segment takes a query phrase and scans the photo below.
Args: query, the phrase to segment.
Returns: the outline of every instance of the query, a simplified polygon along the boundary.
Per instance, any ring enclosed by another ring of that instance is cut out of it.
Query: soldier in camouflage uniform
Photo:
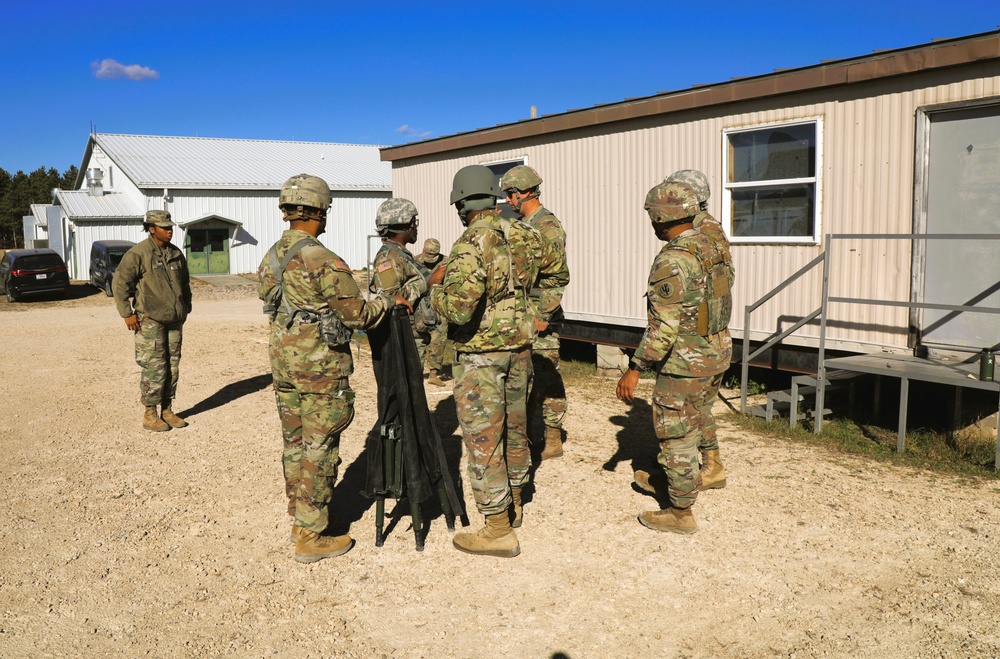
[[[687,169],[677,171],[664,179],[664,183],[677,182],[688,184],[695,192],[699,203],[699,212],[693,219],[694,228],[713,240],[721,252],[727,267],[730,289],[734,283],[735,273],[731,255],[730,243],[719,221],[707,212],[707,202],[710,196],[710,187],[706,176],[698,170]],[[717,489],[726,487],[726,474],[719,452],[715,420],[710,415],[703,422],[703,432],[699,447],[702,483],[700,490]],[[637,482],[645,480],[641,472],[637,472]],[[645,487],[646,491],[654,493],[653,487]]]
[[[262,261],[258,270],[259,294],[270,317],[269,353],[276,401],[284,439],[283,468],[289,515],[293,517],[291,538],[295,545],[295,560],[308,563],[345,553],[354,544],[349,536],[323,536],[330,523],[329,506],[339,463],[339,439],[354,418],[354,394],[348,379],[354,368],[349,343],[352,330],[374,327],[395,304],[409,305],[401,296],[381,294],[366,302],[348,265],[316,239],[325,231],[331,195],[328,185],[318,177],[302,174],[290,178],[281,189],[278,203],[289,226]]]
[[[567,409],[566,391],[559,369],[559,330],[563,316],[561,303],[552,314],[549,322],[536,320],[536,328],[538,333],[532,345],[532,363],[534,371],[534,378],[529,400],[529,409],[533,410],[540,404],[545,428],[544,447],[540,457],[545,460],[563,456],[563,422]],[[561,223],[540,201],[540,185],[543,181],[533,168],[522,165],[508,170],[503,176],[500,184],[508,203],[515,212],[522,216],[524,222],[536,229],[544,239],[566,258],[566,234]],[[561,299],[564,289],[547,291],[548,297]],[[535,290],[531,294],[533,300],[538,297],[539,292]]]
[[[707,419],[711,423],[711,407],[731,358],[732,346],[727,327],[732,305],[727,266],[723,255],[714,241],[693,228],[693,219],[699,211],[696,193],[684,183],[670,182],[657,185],[647,194],[645,206],[658,239],[667,242],[653,262],[647,286],[648,326],[627,370],[618,383],[616,395],[625,402],[632,403],[640,369],[657,367],[658,374],[653,394],[653,422],[661,449],[657,459],[664,471],[670,508],[640,513],[639,522],[652,529],[680,533],[694,533],[697,528],[692,512],[701,480],[698,449]]]
[[[442,374],[447,337],[447,322],[438,315],[438,322],[433,328],[430,333],[431,338],[425,354],[426,364],[429,371],[428,378],[428,383],[443,387],[447,378]],[[423,250],[417,257],[417,261],[429,271],[433,271],[444,260],[440,252],[440,242],[433,238],[425,240]]]
[[[172,404],[176,395],[182,344],[182,327],[193,306],[188,268],[182,251],[171,243],[174,224],[168,211],[161,210],[147,211],[143,229],[149,232],[149,238],[132,247],[122,258],[113,280],[113,292],[118,312],[124,319],[126,327],[135,334],[136,363],[141,367],[140,392],[145,409],[143,427],[148,430],[161,431],[186,427],[188,423],[172,411]]]
[[[391,198],[380,205],[376,217],[376,231],[383,239],[383,243],[373,262],[374,277],[369,287],[373,292],[399,294],[406,299],[415,310],[410,322],[421,362],[425,351],[431,340],[431,332],[438,322],[437,315],[430,306],[427,280],[432,272],[418,262],[405,246],[416,241],[419,221],[417,208],[411,201],[401,198]]]
[[[471,488],[479,510],[485,515],[486,525],[476,533],[458,533],[452,541],[457,549],[473,554],[513,557],[519,554],[519,544],[514,530],[522,521],[521,492],[529,477],[530,455],[527,439],[526,399],[531,377],[530,347],[535,334],[535,316],[547,322],[558,306],[558,296],[546,293],[565,287],[569,278],[564,257],[528,225],[502,218],[496,208],[499,189],[497,178],[486,166],[474,165],[460,169],[455,177],[451,197],[466,230],[453,247],[445,265],[437,269],[431,278],[433,307],[449,322],[448,334],[456,349],[454,396],[466,447]],[[536,286],[542,292],[534,305],[527,296]]]

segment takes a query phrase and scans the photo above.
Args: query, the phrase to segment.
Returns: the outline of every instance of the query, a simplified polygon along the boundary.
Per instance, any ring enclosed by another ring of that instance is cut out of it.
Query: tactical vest
[[[290,328],[296,319],[307,324],[319,323],[320,334],[330,348],[340,348],[349,343],[353,333],[328,306],[319,312],[302,309],[291,304],[284,292],[283,278],[285,270],[293,257],[304,247],[310,245],[323,246],[313,238],[303,238],[292,245],[280,261],[277,252],[277,244],[273,245],[268,252],[269,265],[276,280],[275,284],[265,295],[264,313],[269,315],[272,323],[280,312],[286,314],[285,327]]]
[[[369,292],[374,293],[391,290],[396,292],[405,282],[401,281],[391,262],[388,258],[376,267],[374,278],[370,280],[368,287]],[[432,306],[428,291],[417,300],[411,318],[413,325],[418,332],[432,331],[440,322],[440,318]],[[400,254],[400,258],[411,263],[427,284],[431,275],[432,271],[414,258],[405,248],[386,240],[376,257],[376,262],[382,251],[395,251]]]
[[[505,287],[491,294],[487,294],[482,315],[476,327],[460,327],[449,325],[449,337],[458,342],[468,342],[476,333],[492,331],[499,336],[522,339],[529,343],[533,341],[536,333],[533,315],[528,304],[528,291],[531,281],[520,282],[515,279],[515,254],[510,245],[511,220],[499,217],[504,244],[508,254],[508,269]],[[493,232],[498,230],[485,220],[476,220],[469,225],[468,229],[486,229]],[[518,271],[530,273],[530,264],[520,264]]]
[[[707,336],[721,332],[727,328],[731,317],[732,301],[730,278],[730,269],[724,254],[711,238],[696,232],[689,232],[676,238],[670,244],[670,248],[687,252],[696,257],[704,273],[704,286],[695,286],[686,292],[682,305],[682,313],[678,335],[694,335]]]

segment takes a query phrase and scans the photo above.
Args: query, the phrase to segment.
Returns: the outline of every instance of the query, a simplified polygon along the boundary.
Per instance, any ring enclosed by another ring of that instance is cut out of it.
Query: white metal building
[[[421,213],[421,237],[438,237],[446,248],[463,230],[448,200],[453,174],[465,164],[488,164],[498,173],[523,162],[536,168],[543,179],[542,202],[565,223],[572,280],[564,299],[569,335],[623,345],[635,341],[645,322],[644,288],[649,266],[659,247],[642,207],[646,191],[672,172],[690,167],[705,172],[713,188],[708,210],[721,220],[732,240],[737,273],[733,321],[734,337],[763,338],[789,326],[820,305],[822,268],[814,270],[767,303],[744,329],[741,311],[830,247],[830,296],[1000,306],[1000,264],[994,242],[901,240],[885,239],[827,241],[827,234],[1000,233],[1000,31],[996,31],[571,111],[385,149],[381,158],[391,162],[394,193],[414,201]],[[979,348],[1000,343],[998,316],[908,310],[904,307],[843,305],[831,310],[828,347],[859,352],[909,350],[916,341]],[[807,325],[785,343],[815,347],[819,328]]]
[[[290,176],[305,172],[326,179],[334,195],[327,230],[320,240],[353,266],[361,269],[366,263],[366,237],[374,231],[374,215],[379,204],[391,196],[390,165],[380,162],[377,146],[326,143],[106,134],[92,134],[88,141],[75,191],[54,190],[54,202],[59,211],[60,246],[54,245],[52,221],[47,222],[50,244],[64,255],[73,278],[87,280],[90,245],[100,239],[142,240],[141,222],[147,209],[166,209],[179,225],[172,242],[184,248],[192,274],[231,274],[255,272],[266,251],[286,227],[277,205],[279,188]]]

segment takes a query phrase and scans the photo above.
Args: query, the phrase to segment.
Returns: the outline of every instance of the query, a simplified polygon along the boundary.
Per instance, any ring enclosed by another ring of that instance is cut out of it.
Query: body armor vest
[[[673,240],[669,248],[688,252],[697,258],[704,274],[704,285],[691,287],[684,295],[682,315],[678,335],[696,335],[707,336],[721,332],[727,328],[731,317],[732,303],[730,276],[731,269],[724,254],[709,237],[696,232],[689,232]]]

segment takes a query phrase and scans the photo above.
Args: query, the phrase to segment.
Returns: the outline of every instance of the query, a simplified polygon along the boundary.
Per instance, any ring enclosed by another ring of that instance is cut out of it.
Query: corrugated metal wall
[[[170,190],[170,200],[166,205],[175,221],[181,222],[211,214],[243,223],[233,237],[230,249],[230,271],[235,274],[256,272],[258,266],[269,248],[287,227],[277,206],[277,192],[259,191],[247,191],[243,192]],[[327,232],[319,239],[355,268],[364,268],[366,251],[366,236],[374,231],[374,218],[378,206],[389,197],[389,193],[371,192],[335,192],[329,215]],[[149,208],[163,208],[161,198],[151,197],[147,202]],[[183,243],[183,234],[179,232],[173,241],[179,245]]]
[[[91,247],[95,241],[104,240],[126,240],[138,243],[149,235],[143,232],[141,221],[125,222],[91,222],[74,224],[73,250],[71,268],[71,278],[85,281],[89,280],[89,263]]]
[[[822,117],[821,233],[908,233],[912,231],[915,112],[921,106],[1000,95],[1000,73],[994,63],[906,76],[850,86],[599,126],[499,144],[503,150],[471,149],[392,163],[394,194],[411,199],[421,212],[420,239],[438,237],[446,251],[463,229],[448,200],[453,175],[461,166],[522,158],[541,173],[543,203],[561,219],[567,231],[572,282],[563,301],[568,318],[638,326],[645,324],[644,291],[649,265],[662,244],[654,237],[642,205],[647,190],[675,170],[694,167],[707,173],[713,189],[709,212],[720,218],[723,129]],[[838,243],[832,251],[830,295],[907,301],[910,293],[911,246],[905,241],[857,241]],[[737,271],[733,322],[734,336],[743,336],[743,309],[821,253],[823,245],[738,245],[733,250]],[[908,314],[904,308],[833,305],[828,333],[834,347],[863,351],[878,346],[906,348]],[[753,317],[750,334],[757,338],[785,328],[820,305],[822,271],[818,269],[763,306]],[[791,343],[813,344],[819,327],[803,328]]]

